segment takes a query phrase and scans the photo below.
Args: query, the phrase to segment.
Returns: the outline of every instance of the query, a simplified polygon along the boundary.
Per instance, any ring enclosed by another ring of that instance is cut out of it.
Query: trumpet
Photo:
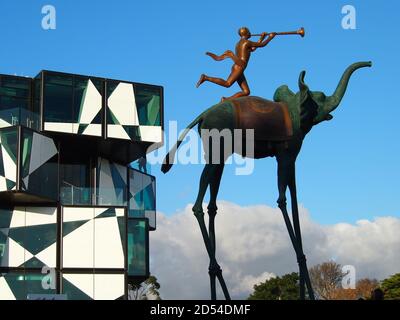
[[[301,28],[300,29],[296,31],[282,32],[277,32],[276,35],[301,35],[299,36],[304,37],[305,35],[305,31],[303,27]],[[251,36],[260,36],[263,34],[251,34]]]

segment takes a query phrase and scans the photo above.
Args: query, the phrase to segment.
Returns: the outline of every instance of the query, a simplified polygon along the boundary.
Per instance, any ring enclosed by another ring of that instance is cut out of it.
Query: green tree
[[[381,286],[382,290],[383,290],[385,295],[385,299],[391,299],[400,300],[400,273],[397,273],[382,281]]]
[[[158,290],[160,289],[160,285],[156,277],[151,275],[144,282],[140,283],[132,283],[128,284],[128,299],[131,300],[161,300],[160,294]]]
[[[299,293],[299,277],[297,273],[292,273],[281,276],[269,279],[262,283],[254,285],[254,291],[248,298],[248,300],[297,300],[300,298]]]

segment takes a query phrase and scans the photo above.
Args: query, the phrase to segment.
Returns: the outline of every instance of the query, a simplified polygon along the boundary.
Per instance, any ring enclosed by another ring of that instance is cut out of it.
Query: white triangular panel
[[[93,208],[87,207],[89,208],[81,207],[63,207],[63,222],[68,222],[85,220],[89,220],[93,219],[94,215]]]
[[[13,211],[12,217],[11,219],[10,228],[23,227],[25,226],[25,208],[23,207],[15,207]]]
[[[63,268],[93,268],[94,262],[94,245],[93,240],[94,234],[94,224],[93,220],[87,222],[67,235],[63,239]],[[93,214],[93,208],[92,210],[92,216]]]
[[[81,106],[81,110],[80,117],[78,122],[82,124],[87,124],[91,123],[102,107],[102,96],[94,85],[91,80],[88,80],[88,84],[83,98],[83,102]]]
[[[152,142],[162,142],[162,130],[161,126],[140,126],[139,129],[140,133],[141,141]]]
[[[67,280],[80,290],[93,299],[94,299],[94,274],[63,274],[63,278]]]
[[[107,125],[107,135],[108,137],[122,139],[131,140],[130,136],[127,133],[122,126],[123,125],[109,125],[111,124]]]
[[[58,153],[57,149],[54,143],[53,139],[47,137],[33,132],[33,138],[31,152],[29,171],[29,175],[33,172],[55,155]]]
[[[56,267],[57,247],[57,243],[53,243],[53,244],[37,254],[36,253],[36,258],[37,258],[49,267]]]
[[[133,85],[128,83],[119,83],[108,99],[108,106],[121,125],[139,125],[134,94]]]
[[[11,126],[13,125],[9,123],[3,119],[0,118],[0,128],[2,128]]]
[[[23,264],[26,260],[25,259],[25,249],[11,238],[7,238],[7,240],[6,244],[1,263],[1,266],[8,267],[18,267]],[[28,255],[29,257],[29,253],[28,251]]]
[[[3,161],[5,176],[5,178],[14,182],[16,181],[16,165],[13,160],[10,156],[6,150],[3,146],[1,146],[2,150]]]
[[[84,135],[97,136],[101,136],[102,134],[102,129],[101,124],[89,124],[85,130],[84,130],[82,134]]]
[[[7,191],[7,189],[6,178],[2,176],[0,176],[0,191]]]
[[[57,208],[47,207],[37,207],[39,208],[31,207],[27,207],[26,210],[26,226],[30,226],[48,224],[55,224],[57,221]]]
[[[95,274],[94,279],[95,279],[94,284],[95,282],[94,289],[95,287],[94,298],[97,300],[114,300],[124,295],[124,274]]]
[[[95,221],[95,268],[124,268],[124,258],[123,247],[121,241],[120,233],[116,216],[107,218],[97,219]]]
[[[125,210],[121,208],[115,208],[117,218],[118,217],[123,217],[125,213]]]
[[[0,277],[0,300],[16,300],[16,298],[10,288],[4,277]]]
[[[96,217],[98,216],[107,210],[109,209],[107,208],[95,208],[95,212],[94,216]]]

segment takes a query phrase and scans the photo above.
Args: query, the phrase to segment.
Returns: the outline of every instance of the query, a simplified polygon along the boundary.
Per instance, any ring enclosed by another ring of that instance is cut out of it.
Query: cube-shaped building
[[[145,161],[147,153],[163,145],[163,88],[159,86],[87,76],[47,71],[42,71],[34,78],[0,75],[0,299],[31,299],[38,296],[61,294],[69,299],[127,299],[128,281],[139,282],[149,277],[149,231],[156,230],[156,201],[155,178],[149,172],[149,168]]]

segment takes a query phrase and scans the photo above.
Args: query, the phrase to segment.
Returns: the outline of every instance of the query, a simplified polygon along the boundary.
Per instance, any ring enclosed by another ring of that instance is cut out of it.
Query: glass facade
[[[141,172],[133,169],[129,169],[129,209],[128,213],[129,217],[142,218],[148,218],[150,230],[155,230],[156,226],[156,198],[155,181],[155,177]]]
[[[28,299],[29,295],[33,293],[38,294],[55,294],[57,289],[52,289],[56,284],[52,283],[53,279],[51,277],[47,278],[45,274],[28,272],[10,272],[12,273],[1,274],[0,279],[3,278],[8,288],[3,288],[3,291],[7,289],[8,297],[11,299],[24,300]],[[46,282],[48,289],[44,289],[41,282]]]
[[[153,86],[141,84],[134,84],[135,92],[137,109],[139,120],[140,125],[157,126],[161,126],[161,91],[160,87]]]
[[[128,267],[128,276],[144,276],[148,275],[148,238],[147,221],[139,219],[128,219],[128,232],[127,245],[128,253],[127,251]]]
[[[21,189],[26,191],[31,194],[47,198],[51,200],[58,200],[58,187],[59,165],[59,154],[56,146],[51,138],[39,134],[27,128],[23,128],[22,133],[22,141],[21,168],[20,172],[21,178]]]
[[[150,175],[150,168],[144,157],[129,166],[132,159],[137,159],[139,152],[153,143],[158,143],[162,124],[162,88],[156,86],[47,71],[42,71],[35,79],[0,75],[0,299],[27,299],[29,295],[65,293],[69,299],[118,299],[126,297],[127,277],[142,280],[149,276],[149,231],[156,228],[155,177]],[[56,271],[56,279],[40,272],[44,266]],[[52,289],[43,289],[43,280]],[[105,140],[110,137],[127,141]]]
[[[7,76],[0,76],[0,127],[4,127],[17,125],[21,125],[35,129],[39,129],[39,114],[34,112],[31,101],[32,93],[32,79],[19,77]]]
[[[96,183],[96,205],[125,206],[127,202],[127,167],[108,160],[103,158],[97,158]]]

